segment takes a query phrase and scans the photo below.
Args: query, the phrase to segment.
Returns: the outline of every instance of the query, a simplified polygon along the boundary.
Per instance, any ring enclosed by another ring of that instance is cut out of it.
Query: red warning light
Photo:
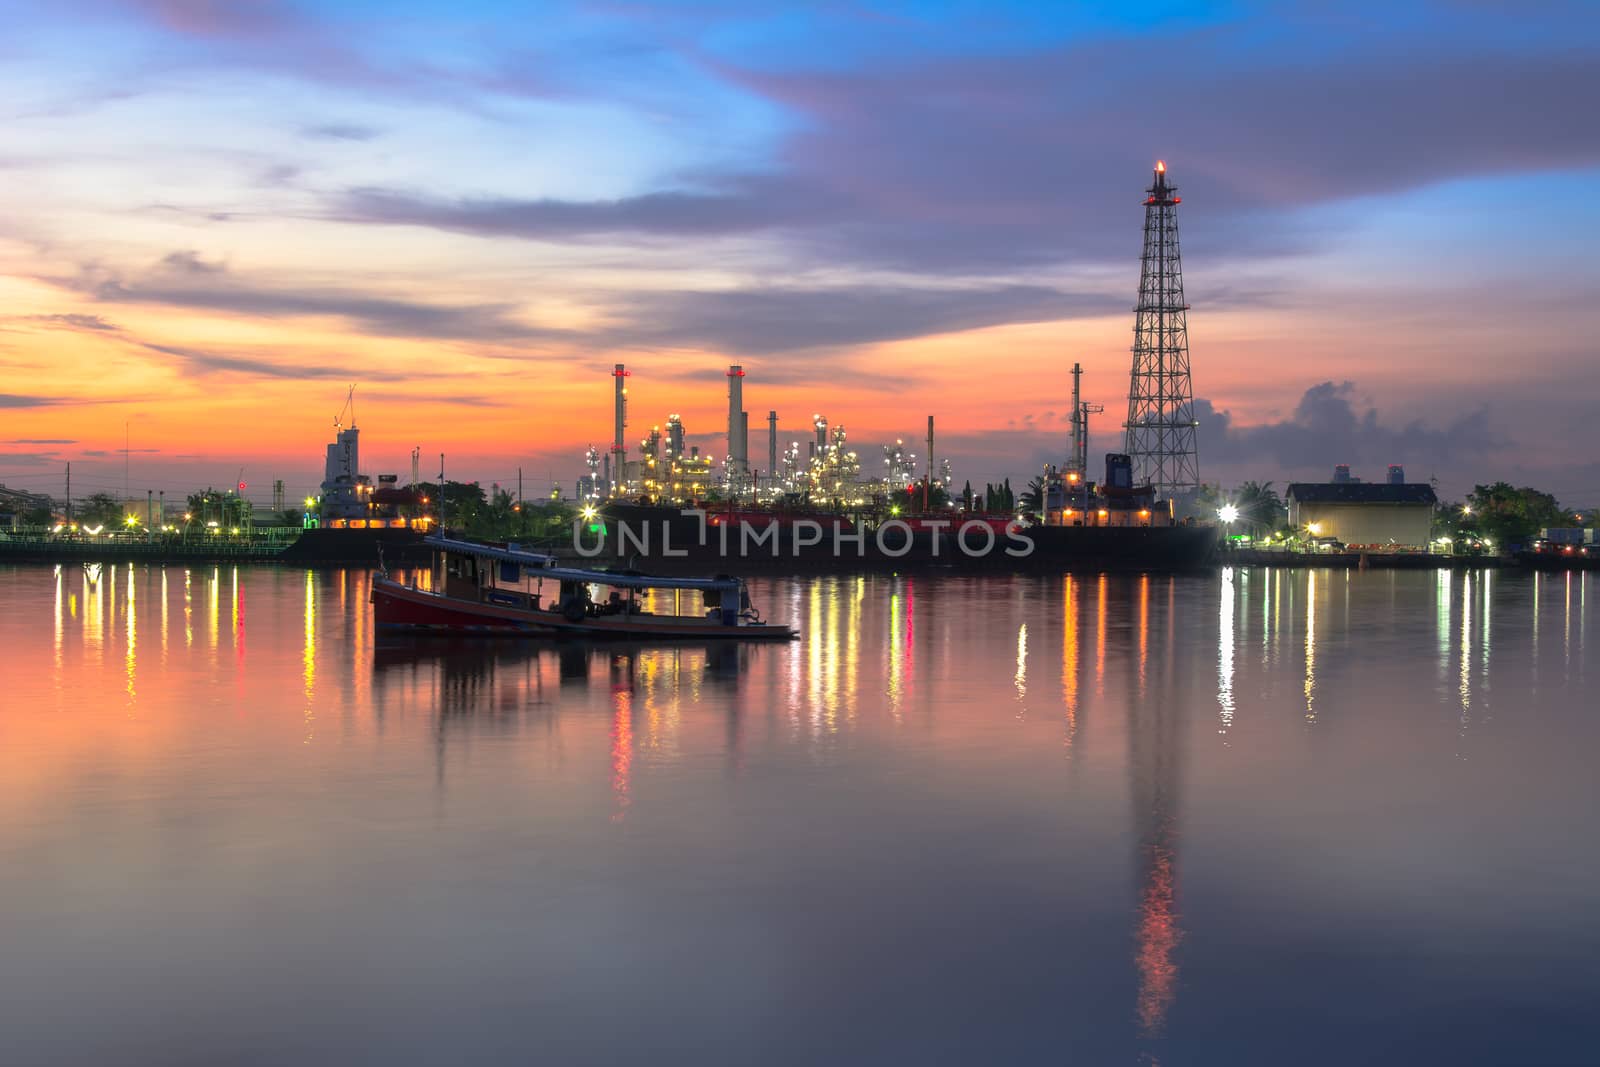
[[[238,482],[238,490],[241,492],[245,491],[247,487],[247,483],[243,481]]]

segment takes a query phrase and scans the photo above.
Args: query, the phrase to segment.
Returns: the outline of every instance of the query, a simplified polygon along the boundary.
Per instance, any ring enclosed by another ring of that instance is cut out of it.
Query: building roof
[[[436,535],[424,537],[424,543],[443,552],[516,564],[527,569],[530,577],[560,581],[575,581],[619,588],[642,589],[737,590],[740,584],[738,579],[725,576],[708,578],[654,576],[635,573],[629,574],[600,569],[588,569],[558,566],[556,557],[512,547],[503,548]]]
[[[1286,497],[1299,503],[1343,503],[1354,504],[1435,505],[1438,501],[1433,487],[1427,483],[1404,483],[1400,484],[1355,482],[1331,483],[1292,483],[1287,487]]]

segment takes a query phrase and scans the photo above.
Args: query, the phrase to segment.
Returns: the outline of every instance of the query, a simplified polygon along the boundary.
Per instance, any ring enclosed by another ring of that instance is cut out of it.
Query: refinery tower
[[[1131,459],[1135,484],[1153,484],[1160,498],[1182,500],[1198,491],[1199,481],[1194,410],[1178,230],[1176,187],[1168,184],[1165,163],[1156,163],[1153,185],[1146,190],[1140,286],[1135,321],[1130,387],[1124,449]]]

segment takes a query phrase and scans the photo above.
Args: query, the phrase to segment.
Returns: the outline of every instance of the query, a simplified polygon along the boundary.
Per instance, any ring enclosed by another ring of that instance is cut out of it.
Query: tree
[[[1247,481],[1237,490],[1235,506],[1239,509],[1240,521],[1249,525],[1254,533],[1269,533],[1278,529],[1284,523],[1284,509],[1281,499],[1270,482]]]
[[[1468,497],[1467,505],[1471,508],[1471,515],[1463,517],[1463,528],[1472,527],[1494,542],[1497,549],[1530,542],[1541,528],[1567,525],[1572,519],[1552,495],[1528,487],[1516,488],[1503,481],[1488,486],[1478,485]]]
[[[122,523],[124,511],[122,503],[113,495],[101,492],[93,494],[76,505],[74,509],[75,519],[83,524],[91,526],[101,525],[109,527],[116,527]]]
[[[434,503],[441,523],[446,523],[453,529],[464,529],[473,525],[488,502],[484,490],[477,482],[465,483],[446,480],[442,493],[437,483],[418,483],[417,488],[420,493]]]
[[[1027,515],[1038,520],[1043,514],[1045,506],[1045,483],[1043,477],[1034,477],[1028,484],[1021,497],[1021,509]]]
[[[243,523],[250,509],[248,502],[243,498],[208,487],[205,491],[189,494],[186,499],[186,509],[192,516],[192,522],[202,525],[209,522],[215,522],[220,526],[230,526]]]

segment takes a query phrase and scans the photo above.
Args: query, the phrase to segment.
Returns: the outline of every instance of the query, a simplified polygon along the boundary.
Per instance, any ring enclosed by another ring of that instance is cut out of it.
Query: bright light
[[[186,512],[183,517],[186,522],[192,520],[192,513]]]
[[[315,499],[309,496],[304,499],[304,505],[308,510],[315,505]]]
[[[1464,515],[1472,515],[1472,509],[1470,505],[1463,505],[1462,511]]]
[[[891,514],[894,516],[898,516],[900,513],[900,509],[898,505],[891,506]]]
[[[56,523],[52,529],[52,533],[59,533],[64,529],[64,524]]]
[[[1307,531],[1313,536],[1317,536],[1321,534],[1322,530],[1322,524],[1318,522],[1307,523]]]
[[[595,518],[597,513],[596,509],[592,506],[585,506],[582,510],[582,516],[587,520],[591,520]]]
[[[1068,482],[1075,484],[1079,481],[1079,476],[1077,472],[1069,472],[1068,477]]]
[[[1158,160],[1156,164],[1156,169],[1157,173],[1165,173],[1165,165],[1164,161]]]
[[[103,531],[104,527],[103,524],[92,527],[84,526],[83,531],[91,535],[98,535]]]
[[[1235,521],[1239,518],[1239,509],[1234,504],[1226,504],[1219,509],[1218,515],[1221,521],[1225,523],[1231,523]]]
[[[124,522],[127,527],[133,527],[137,525],[137,518],[132,514],[125,516]]]

